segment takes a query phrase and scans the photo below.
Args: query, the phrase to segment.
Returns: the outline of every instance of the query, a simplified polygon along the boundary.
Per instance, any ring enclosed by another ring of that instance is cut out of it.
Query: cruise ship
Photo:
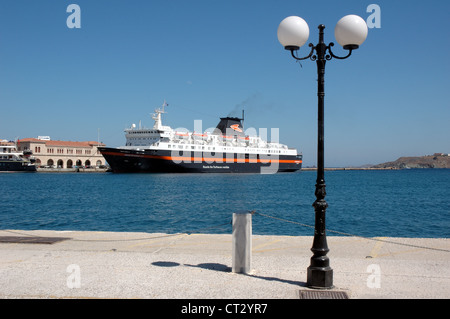
[[[0,142],[0,172],[36,172],[35,160],[33,156],[31,151],[27,150],[20,152],[17,149],[16,143],[4,140]]]
[[[138,127],[134,124],[129,128],[125,129],[126,145],[118,148],[100,147],[98,149],[111,167],[111,171],[119,173],[141,172],[158,173],[261,173],[266,174],[282,172],[292,172],[300,170],[302,165],[302,155],[297,153],[296,149],[289,148],[285,145],[275,142],[268,142],[258,136],[246,136],[242,123],[244,118],[230,117],[221,118],[216,128],[211,132],[201,132],[178,131],[162,124],[162,117],[168,104],[164,103],[161,107],[156,109],[152,117],[155,122],[152,128],[144,128]]]

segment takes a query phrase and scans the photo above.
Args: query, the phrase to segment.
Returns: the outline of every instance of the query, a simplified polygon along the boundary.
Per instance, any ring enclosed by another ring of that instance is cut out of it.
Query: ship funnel
[[[226,135],[239,136],[245,136],[244,131],[242,124],[242,119],[234,117],[223,117],[225,118],[221,118],[221,120],[218,124],[216,128]]]

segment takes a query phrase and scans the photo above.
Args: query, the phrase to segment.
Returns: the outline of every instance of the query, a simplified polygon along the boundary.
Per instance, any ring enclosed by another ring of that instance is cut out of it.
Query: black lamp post
[[[309,28],[306,22],[302,18],[293,16],[287,18],[282,21],[278,29],[278,39],[285,49],[291,51],[291,56],[297,60],[309,59],[316,61],[318,77],[318,138],[317,161],[317,176],[315,192],[316,200],[313,204],[315,211],[315,227],[313,244],[311,250],[314,254],[311,258],[310,265],[307,270],[307,287],[314,288],[328,289],[333,287],[333,271],[330,265],[329,258],[326,256],[329,251],[326,238],[325,215],[328,205],[325,200],[326,190],[324,175],[324,87],[325,63],[333,58],[340,59],[346,59],[351,55],[353,50],[357,49],[366,39],[368,31],[367,26],[364,20],[358,16],[350,15],[342,18],[337,24],[335,30],[335,36],[338,43],[342,45],[345,50],[348,50],[348,54],[343,57],[336,56],[330,48],[335,45],[331,42],[328,46],[324,42],[324,25],[319,25],[319,43],[315,46],[310,43],[311,50],[308,56],[300,58],[295,55],[295,51],[299,50],[301,46],[305,44],[309,36]]]

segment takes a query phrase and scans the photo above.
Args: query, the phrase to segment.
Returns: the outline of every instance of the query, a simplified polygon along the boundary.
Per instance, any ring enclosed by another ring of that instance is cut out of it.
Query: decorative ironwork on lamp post
[[[311,250],[314,254],[311,258],[310,265],[307,270],[307,286],[311,288],[317,288],[328,289],[333,287],[333,273],[327,254],[329,251],[326,238],[325,216],[328,205],[325,200],[326,190],[324,175],[324,85],[325,65],[327,61],[333,58],[340,59],[345,59],[351,56],[353,50],[357,49],[365,40],[368,33],[368,29],[366,23],[361,17],[354,15],[348,15],[339,20],[335,28],[335,36],[338,43],[346,50],[348,50],[348,54],[342,57],[336,56],[331,49],[334,45],[332,41],[328,46],[324,42],[324,25],[319,25],[319,41],[317,45],[309,44],[311,51],[307,56],[298,58],[295,53],[307,42],[309,35],[309,28],[306,22],[302,18],[294,16],[288,17],[281,22],[278,28],[278,39],[285,49],[290,51],[293,58],[297,60],[304,60],[309,59],[316,62],[317,66],[318,80],[318,134],[317,157],[317,175],[315,192],[316,200],[313,204],[315,211],[315,224],[313,244]]]

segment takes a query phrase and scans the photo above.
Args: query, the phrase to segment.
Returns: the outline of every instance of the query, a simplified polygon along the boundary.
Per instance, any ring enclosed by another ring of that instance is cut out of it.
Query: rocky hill
[[[415,157],[401,157],[395,161],[391,162],[388,162],[372,166],[372,168],[390,168],[395,169],[418,168],[450,168],[450,156],[447,154],[443,154],[439,153],[439,154],[430,155]]]

